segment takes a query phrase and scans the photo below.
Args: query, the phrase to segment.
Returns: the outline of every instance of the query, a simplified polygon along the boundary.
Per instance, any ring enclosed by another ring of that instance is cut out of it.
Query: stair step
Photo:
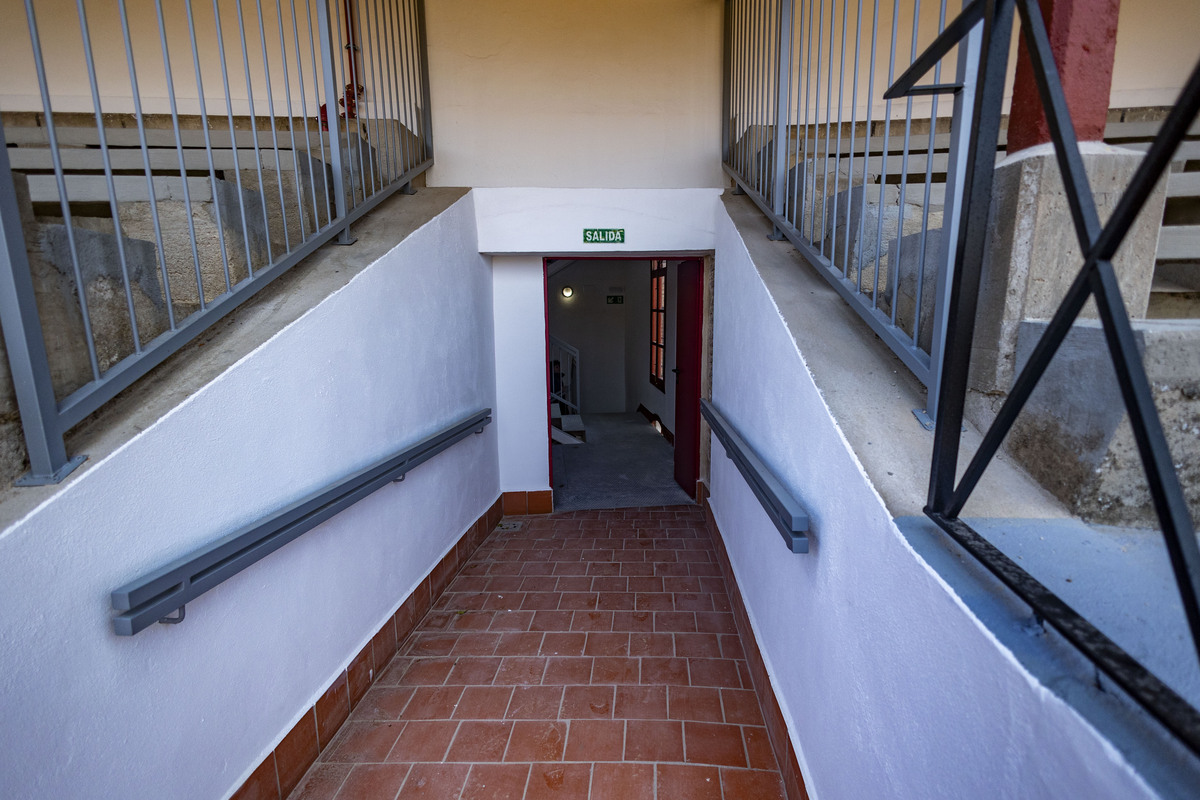
[[[585,443],[585,441],[555,427],[551,427],[550,431],[552,441],[559,444],[568,445],[580,445]]]

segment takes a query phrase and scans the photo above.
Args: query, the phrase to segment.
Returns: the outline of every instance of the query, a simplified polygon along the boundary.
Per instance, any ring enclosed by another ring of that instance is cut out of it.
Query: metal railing
[[[580,355],[578,349],[557,337],[550,335],[548,357],[550,372],[550,392],[552,401],[558,402],[566,406],[572,414],[580,414]]]
[[[470,435],[480,433],[491,421],[491,409],[484,409],[368,467],[361,469],[253,524],[230,534],[135,580],[112,592],[111,601],[113,609],[122,613],[112,619],[117,635],[131,636],[157,622],[174,623],[182,620],[186,604],[389,483],[402,481],[407,473]]]
[[[724,449],[728,458],[733,461],[782,537],[791,553],[809,553],[809,540],[810,518],[803,507],[729,422],[716,409],[708,400],[700,399],[700,411]]]
[[[41,0],[23,0],[28,36],[24,74],[9,76],[9,85],[36,85],[40,104],[9,100],[0,129],[0,312],[31,468],[20,484],[58,482],[83,458],[68,458],[62,435],[276,277],[331,240],[351,244],[350,225],[396,191],[411,191],[413,179],[433,165],[423,0],[185,0],[164,10],[163,0],[116,0],[102,10],[76,0],[76,18],[50,17]]]
[[[776,238],[788,238],[927,387],[937,386],[944,329],[945,289],[962,198],[960,175],[970,121],[962,113],[970,102],[976,47],[962,46],[953,67],[936,66],[934,81],[964,87],[949,103],[935,95],[905,98],[901,104],[882,96],[894,77],[897,62],[907,63],[917,56],[919,41],[930,41],[946,26],[947,4],[872,0],[727,0],[722,142],[724,169],[774,223]],[[921,422],[932,428],[933,407]]]
[[[965,194],[961,225],[952,241],[955,263],[949,290],[944,371],[936,390],[939,396],[926,515],[1027,603],[1038,617],[1051,625],[1187,746],[1200,756],[1200,712],[1095,626],[958,516],[1089,299],[1095,302],[1165,544],[1196,654],[1200,658],[1200,547],[1111,261],[1200,110],[1200,63],[1191,74],[1177,102],[1105,224],[1101,224],[1037,0],[973,0],[888,91],[893,99],[933,92],[964,92],[960,87],[917,84],[949,53],[969,38],[981,41],[975,95],[971,103],[972,134],[963,171]],[[1085,261],[961,477],[957,479],[961,435],[983,261],[987,243],[996,149],[1000,136],[1005,81],[1015,11],[1020,14],[1022,32],[1049,127],[1074,228]]]

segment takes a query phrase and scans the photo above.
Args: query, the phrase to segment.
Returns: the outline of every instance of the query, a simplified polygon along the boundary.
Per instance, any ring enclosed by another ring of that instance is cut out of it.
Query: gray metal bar
[[[927,254],[933,159],[929,156],[933,155],[939,96],[933,95],[931,102],[929,138],[926,149],[927,155],[924,182],[924,193],[922,209],[922,219],[920,241],[918,253],[915,295],[917,309],[921,308],[922,293],[924,288],[924,265]],[[940,0],[938,35],[945,29],[946,0]],[[913,334],[913,341],[918,343],[921,329],[921,313],[914,313]],[[935,66],[935,83],[940,82],[941,70],[942,65],[940,61]]]
[[[245,24],[242,0],[236,0],[239,38],[242,52],[243,67],[246,84],[249,112],[259,189],[263,214],[264,230],[268,233],[265,237],[269,264],[275,260],[270,233],[270,226],[266,201],[266,193],[262,170],[262,159],[257,124],[257,109],[254,99],[251,75],[245,31]],[[249,277],[253,277],[254,273],[253,264],[247,263]],[[230,121],[232,129],[233,118],[231,113]],[[214,11],[218,0],[214,0]]]
[[[72,262],[72,268],[76,291],[79,302],[90,366],[94,380],[98,380],[101,376],[86,294],[86,285],[83,280],[63,169],[49,92],[36,17],[31,0],[25,0],[26,13],[50,148],[58,191]],[[9,166],[6,154],[5,167]]]
[[[300,175],[299,158],[296,150],[295,117],[293,108],[285,38],[281,0],[275,0],[280,49],[280,55],[284,80],[287,111],[287,119],[293,163],[295,196],[298,222],[300,226],[299,242],[303,242],[307,235],[304,213],[303,182]],[[307,135],[307,123],[305,129]],[[280,184],[282,190],[282,178]]]
[[[409,472],[470,435],[480,433],[491,421],[491,409],[483,409],[395,454],[357,471],[253,524],[245,527],[112,591],[111,602],[114,610],[124,612],[112,619],[117,635],[131,636],[162,619],[291,541],[381,488],[404,477]]]
[[[392,172],[398,174],[406,169],[406,154],[407,148],[402,131],[404,127],[404,112],[401,97],[403,90],[401,76],[397,76],[397,71],[402,69],[400,55],[398,51],[399,42],[393,23],[394,0],[384,0],[378,15],[383,21],[386,56],[385,69],[388,84],[389,120],[394,120],[395,126],[389,138],[389,156]]]
[[[874,278],[871,291],[873,309],[878,307],[880,262],[882,253],[883,219],[882,207],[887,181],[888,147],[892,118],[891,114],[892,102],[889,98],[885,103],[883,148],[880,181],[880,212],[877,216],[878,220],[874,258]],[[893,7],[891,40],[888,75],[888,86],[892,83],[894,76],[899,14],[899,0],[894,0]]]
[[[391,62],[390,53],[385,50],[384,45],[388,40],[385,28],[386,23],[378,0],[371,0],[370,8],[374,11],[373,17],[374,23],[371,27],[375,35],[375,51],[378,55],[376,66],[380,81],[376,90],[376,108],[377,130],[381,121],[388,122],[383,128],[383,136],[379,144],[382,148],[380,161],[385,167],[388,177],[396,173],[394,160],[393,137],[396,132],[395,127],[390,124],[392,116],[390,84],[391,77],[390,66]]]
[[[229,263],[229,250],[225,237],[225,229],[223,217],[222,204],[216,201],[218,194],[218,188],[206,99],[199,59],[199,50],[196,39],[194,18],[191,0],[184,0],[185,11],[187,15],[192,58],[205,145],[205,152],[208,160],[209,176],[214,200],[213,207],[218,232],[219,246],[221,250],[224,275],[227,291],[232,289],[232,279]],[[249,261],[249,244],[247,236],[247,261]],[[243,204],[243,227],[244,225],[244,202]],[[238,199],[241,201],[241,192]]]
[[[930,370],[929,355],[912,344],[907,333],[892,325],[888,317],[876,308],[862,301],[854,283],[841,276],[802,233],[783,220],[774,216],[769,202],[745,182],[743,178],[730,169],[725,170],[768,218],[775,223],[799,252],[830,284],[848,304],[888,346],[914,374],[923,383],[928,387]]]
[[[185,159],[182,146],[177,105],[161,0],[154,0],[162,53],[174,134],[186,214],[190,234],[189,238],[194,264],[199,302],[202,311],[206,302],[202,272],[195,230],[190,192],[188,184]],[[227,290],[229,281],[226,273]],[[224,246],[221,252],[224,258]]]
[[[304,142],[306,155],[311,156],[312,146],[309,128],[310,121],[307,104],[307,90],[305,82],[304,71],[296,8],[297,4],[296,0],[289,0],[288,4],[291,14],[293,41],[295,48],[297,72],[300,91],[300,101],[302,116],[304,120]],[[315,173],[310,164],[309,175],[309,195],[312,207],[314,232],[320,228],[320,214],[317,202],[316,177]],[[306,18],[307,31],[311,39],[311,18]],[[322,185],[328,190],[323,176]],[[288,113],[293,113],[290,105]],[[315,67],[315,55],[313,61]]]
[[[424,151],[425,132],[423,127],[425,109],[420,108],[420,102],[417,98],[419,82],[418,76],[420,57],[416,50],[417,44],[413,36],[416,14],[412,0],[398,0],[404,17],[398,16],[398,25],[403,22],[399,29],[404,38],[403,52],[405,57],[405,63],[402,74],[406,85],[403,90],[403,98],[406,115],[410,117],[413,132],[418,134],[418,147],[408,155],[414,159],[420,159]]]
[[[730,163],[733,129],[732,114],[733,102],[732,98],[733,32],[733,0],[724,0],[723,5],[724,26],[723,31],[722,73],[721,130],[721,155],[723,163]]]
[[[133,345],[135,353],[140,353],[142,349],[128,268],[128,262],[121,228],[113,176],[104,129],[103,115],[88,24],[83,0],[76,0],[84,56],[87,69],[106,181],[108,186],[110,208],[114,230],[114,236],[122,275]]]
[[[348,41],[343,43],[341,36],[342,32],[342,7],[340,3],[334,2],[338,49],[339,53],[343,50],[348,53],[348,68],[345,62],[339,62],[345,87],[343,91],[343,99],[346,113],[344,118],[347,148],[350,148],[350,134],[352,119],[350,112],[351,99],[346,95],[354,91],[355,116],[357,120],[358,89],[359,84],[358,55],[353,42]],[[352,148],[357,155],[358,169],[357,175],[354,168],[355,159],[352,152],[349,163],[350,184],[350,203],[355,206],[360,202],[355,189],[357,176],[357,185],[362,191],[362,199],[365,200],[367,196],[362,156],[361,140],[358,145]],[[347,9],[346,30],[350,32],[350,13]],[[359,124],[354,121],[355,135],[359,135]]]
[[[369,53],[370,43],[369,37],[364,41],[361,18],[363,12],[358,0],[346,0],[349,7],[353,8],[353,14],[348,12],[348,20],[354,29],[355,46],[353,50],[356,57],[356,74],[364,91],[362,98],[365,102],[368,79],[372,79]],[[359,157],[363,172],[362,178],[364,198],[377,191],[377,179],[374,161],[374,140],[370,138],[370,122],[360,122],[355,123],[360,134],[365,131],[371,146],[366,149],[365,160],[363,154],[363,148],[359,146]],[[364,103],[358,101],[356,107],[360,121]],[[368,177],[370,190],[368,193]]]
[[[271,144],[275,162],[277,187],[280,200],[280,220],[283,232],[285,252],[291,249],[289,230],[287,219],[287,203],[284,195],[282,166],[280,162],[277,123],[273,100],[273,90],[271,77],[270,60],[266,45],[265,28],[262,12],[262,0],[255,0],[255,4],[263,63],[271,133]]]
[[[84,460],[83,456],[67,459],[41,324],[39,317],[3,129],[0,124],[0,321],[31,467],[29,474],[18,482],[22,485],[36,485],[59,482]]]
[[[896,324],[898,312],[898,288],[901,281],[900,270],[900,256],[904,235],[905,202],[908,180],[908,162],[910,150],[912,116],[913,112],[913,98],[909,95],[906,99],[906,109],[899,195],[897,242],[894,263],[890,259],[889,264],[891,297],[890,304],[890,314],[893,325]],[[920,13],[920,0],[914,0],[912,31],[910,50],[910,61],[918,57],[917,41]],[[919,318],[920,301],[918,296],[916,303],[917,312],[913,315]]]
[[[329,4],[323,0],[318,0],[316,9],[319,37],[322,49],[322,76],[326,101],[326,116],[330,145],[330,166],[332,174],[336,219],[343,224],[341,237],[344,241],[349,238],[349,227],[345,222],[347,209],[341,137],[338,125],[339,114],[337,89],[335,85],[335,69],[340,58],[334,46],[330,24]]]
[[[838,137],[834,163],[835,167],[832,222],[829,226],[831,234],[831,262],[836,256],[836,228],[838,213],[840,178],[842,132],[844,108],[844,81],[846,70],[846,43],[848,27],[847,16],[848,16],[849,0],[843,0],[842,13],[842,35],[839,65],[839,84],[837,121]],[[849,253],[843,252],[842,273],[844,277],[848,274],[847,258]],[[853,173],[852,168],[848,175],[848,186],[853,182]],[[852,123],[851,128],[851,142],[853,139],[854,131]]]
[[[870,158],[872,134],[872,114],[874,102],[874,94],[879,14],[879,0],[874,0],[872,23],[868,84],[868,101],[865,122],[864,151],[864,181],[862,189],[858,231],[856,235],[858,258],[856,277],[857,290],[861,294],[865,269],[865,261],[863,257],[863,245],[866,232],[865,226],[867,195],[867,185],[866,177]],[[883,197],[883,182],[881,169],[880,188],[880,197]]]
[[[824,232],[827,221],[826,213],[829,194],[829,160],[831,145],[832,97],[832,87],[834,36],[834,32],[836,21],[836,5],[830,7],[830,19],[829,38],[827,44],[826,91],[825,126],[825,153],[822,166],[821,228],[820,252],[824,255],[826,240]],[[815,206],[814,208],[814,225],[815,223]],[[824,3],[822,7],[822,15],[824,8]]]
[[[273,280],[338,235],[343,225],[353,223],[398,191],[408,182],[432,166],[432,160],[428,160],[401,176],[390,186],[351,211],[343,220],[336,220],[319,231],[306,242],[237,286],[233,292],[224,294],[209,304],[205,312],[193,314],[181,323],[176,333],[159,336],[146,347],[140,357],[123,359],[106,372],[102,380],[91,382],[62,400],[59,405],[63,430],[67,430],[84,419],[121,391],[187,344]]]
[[[241,170],[234,124],[234,117],[222,25],[218,0],[212,0],[215,28],[226,106],[228,127],[233,153],[235,178],[234,185],[238,194],[240,217],[242,225],[248,276],[253,277],[253,263],[250,245],[251,240],[245,206],[245,190],[241,182]],[[255,134],[255,162],[259,161],[257,146],[257,137]],[[191,0],[184,0],[190,5]],[[253,107],[250,114],[253,116]]]
[[[810,519],[804,508],[783,483],[745,441],[734,427],[720,414],[712,403],[705,399],[700,399],[701,413],[724,448],[728,458],[733,461],[771,520],[775,525],[792,553],[809,553],[809,542],[807,534],[810,529]]]
[[[786,216],[787,178],[789,157],[788,148],[790,137],[788,127],[789,117],[788,108],[790,96],[790,74],[793,22],[793,0],[779,0],[777,42],[776,105],[775,160],[772,193],[773,207],[777,215]]]
[[[314,91],[318,92],[317,103],[319,108],[319,94],[322,80],[318,73],[318,61],[315,42],[312,27],[312,13],[310,0],[305,0],[306,14],[306,27],[310,48],[310,56],[313,73],[313,81]],[[326,167],[325,156],[325,133],[329,132],[327,122],[330,109],[326,103],[326,123],[323,128],[319,118],[319,113],[316,127],[322,167],[323,171]],[[322,181],[327,221],[333,221],[336,207],[331,205],[330,194],[331,190],[327,175]],[[322,50],[322,60],[326,56]]]
[[[173,331],[176,326],[170,288],[170,280],[166,263],[166,257],[157,205],[157,200],[145,131],[144,119],[129,27],[126,0],[118,0],[118,7],[122,30],[133,101],[149,201],[153,223],[158,260],[165,295],[169,326]]]
[[[849,185],[853,187],[855,155],[855,143],[857,119],[857,106],[863,0],[858,0],[856,25],[852,90],[851,133],[848,149],[849,155]],[[851,235],[851,224],[850,207],[853,202],[853,191],[847,197],[846,226],[843,251],[844,262],[842,273],[844,277],[848,277],[849,264],[852,251],[850,243]],[[865,199],[868,174],[867,167],[869,163],[867,153],[870,138],[868,125],[864,141],[862,194]],[[868,89],[868,103],[870,103],[871,93]],[[860,269],[856,274],[856,279],[861,273]]]
[[[816,28],[817,42],[814,100],[810,113],[811,118],[812,110],[816,110],[816,117],[813,123],[813,141],[812,178],[813,196],[811,200],[812,206],[809,213],[810,223],[810,229],[808,238],[810,241],[816,238],[816,193],[817,189],[816,176],[816,166],[820,145],[820,105],[821,69],[824,26],[824,0],[819,4],[818,21]]]

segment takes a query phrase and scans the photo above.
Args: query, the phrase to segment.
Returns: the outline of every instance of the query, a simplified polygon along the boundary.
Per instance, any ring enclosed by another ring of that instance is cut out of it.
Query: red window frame
[[[651,264],[651,326],[650,359],[650,383],[665,394],[665,327],[667,264],[666,260],[653,260]]]

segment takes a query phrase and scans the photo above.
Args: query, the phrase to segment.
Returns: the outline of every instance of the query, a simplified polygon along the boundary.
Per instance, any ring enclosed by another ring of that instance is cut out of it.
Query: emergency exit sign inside
[[[625,241],[625,229],[583,229],[583,243],[608,244],[623,244]]]

